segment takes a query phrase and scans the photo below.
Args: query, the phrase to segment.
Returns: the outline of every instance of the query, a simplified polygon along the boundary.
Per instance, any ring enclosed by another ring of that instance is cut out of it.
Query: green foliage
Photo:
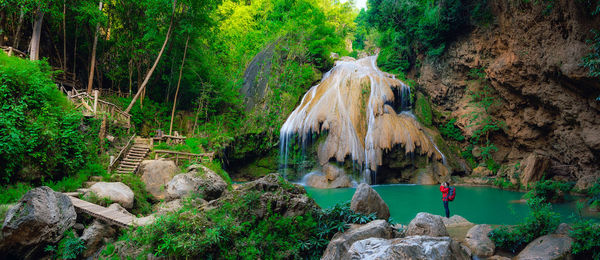
[[[7,213],[11,206],[14,206],[10,204],[0,204],[0,222],[3,223]]]
[[[41,184],[49,187],[58,192],[65,192],[74,191],[82,186],[83,183],[87,181],[90,176],[96,176],[104,174],[106,171],[102,165],[88,161],[88,164],[75,175],[63,177],[61,180],[55,181],[50,180],[42,182]],[[32,184],[19,182],[15,184],[7,186],[0,190],[0,204],[13,203],[17,201],[26,193],[33,188]]]
[[[113,202],[110,198],[106,197],[102,197],[98,196],[99,195],[94,192],[90,192],[84,195],[80,195],[81,199],[89,202],[95,204],[105,207],[106,207],[113,203]]]
[[[350,209],[350,202],[335,204],[332,208],[324,209],[319,213],[317,215],[317,227],[310,239],[303,241],[302,248],[305,253],[304,256],[311,259],[319,259],[322,255],[332,237],[338,232],[344,232],[352,223],[361,224],[367,223],[376,219],[375,214],[363,215],[355,212]]]
[[[80,254],[85,250],[85,246],[83,241],[75,236],[74,230],[69,230],[65,232],[64,237],[60,241],[56,253],[59,259],[77,259]]]
[[[474,145],[469,145],[461,152],[461,156],[465,159],[471,168],[475,168],[477,166],[477,162],[475,157],[472,152],[474,147],[472,146]]]
[[[522,223],[510,228],[506,226],[502,226],[491,231],[489,234],[490,239],[495,243],[496,247],[504,249],[515,253],[521,250],[529,243],[538,237],[542,236],[554,231],[558,225],[560,220],[560,216],[551,210],[551,204],[545,203],[539,198],[531,198],[527,202],[531,212]]]
[[[514,189],[518,188],[518,186],[509,181],[507,178],[503,177],[499,177],[494,179],[492,184],[503,189]]]
[[[482,26],[486,26],[490,25],[493,21],[494,18],[492,14],[488,4],[490,2],[487,0],[482,0],[480,1],[474,1],[476,2],[473,6],[473,8],[471,12],[471,20],[477,25]]]
[[[3,183],[12,183],[20,180],[41,181],[45,179],[54,180],[74,174],[79,170],[84,167],[87,160],[95,156],[96,146],[91,142],[85,142],[96,134],[97,125],[95,121],[88,122],[92,127],[85,132],[80,131],[80,127],[84,119],[82,115],[74,110],[67,100],[51,81],[50,67],[44,62],[33,62],[14,57],[9,57],[1,52],[0,57],[0,170]]]
[[[428,101],[424,95],[418,93],[415,108],[416,115],[420,122],[427,126],[431,126],[432,125],[433,115],[430,103]]]
[[[130,212],[135,215],[139,215],[146,216],[152,212],[152,202],[155,200],[151,194],[146,191],[145,187],[145,183],[141,180],[140,176],[133,174],[120,174],[118,178],[114,181],[119,181],[130,187],[134,194],[134,200],[133,207]]]
[[[600,33],[596,30],[591,30],[594,35],[593,39],[588,40],[588,43],[592,45],[591,50],[589,54],[582,58],[582,63],[581,65],[589,70],[589,75],[596,78],[600,77]]]
[[[444,137],[453,139],[461,142],[465,140],[465,138],[460,129],[455,126],[456,120],[455,118],[452,118],[444,125],[439,128],[440,132]]]
[[[572,248],[572,253],[577,257],[581,259],[600,259],[600,225],[592,220],[585,221],[581,220],[574,223],[571,230],[569,234],[572,239],[573,237]]]
[[[127,240],[130,246],[142,249],[145,253],[151,253],[157,256],[186,257],[192,258],[200,256],[209,259],[280,259],[319,258],[330,240],[336,232],[345,230],[349,223],[365,223],[375,219],[374,215],[365,216],[355,213],[349,209],[349,203],[338,205],[330,209],[311,211],[302,216],[285,217],[273,212],[271,206],[273,201],[264,201],[268,196],[261,191],[250,190],[243,193],[233,191],[231,199],[220,199],[218,207],[200,211],[192,200],[186,201],[183,208],[177,212],[169,213],[157,219],[153,224],[130,231],[127,238],[120,238],[120,240]],[[284,190],[298,189],[281,178],[278,182]],[[256,208],[267,206],[264,217],[256,215]],[[106,255],[111,255],[113,250],[107,250]]]
[[[470,24],[469,16],[477,23],[486,23],[492,18],[486,4],[477,2],[465,4],[459,0],[368,0],[369,8],[365,14],[359,15],[358,26],[359,43],[363,43],[369,33],[369,29],[373,28],[379,31],[377,38],[378,45],[381,49],[378,59],[378,64],[383,70],[393,73],[399,73],[407,70],[418,63],[417,54],[425,54],[430,57],[436,57],[441,55],[452,40],[458,35],[468,30]],[[359,48],[363,45],[359,44]]]
[[[587,192],[590,198],[589,198],[587,203],[592,207],[600,208],[600,178],[598,179],[597,179],[593,186],[592,186],[588,192]]]
[[[567,183],[559,181],[549,180],[542,180],[535,183],[533,189],[526,194],[526,198],[539,198],[543,202],[557,202],[563,200],[563,196],[570,191],[573,187],[575,183]]]

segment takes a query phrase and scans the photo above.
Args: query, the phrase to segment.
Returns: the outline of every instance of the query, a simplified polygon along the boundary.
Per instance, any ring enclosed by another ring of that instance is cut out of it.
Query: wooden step
[[[144,157],[125,157],[127,158],[123,159],[123,161],[134,161],[139,162],[143,161]]]
[[[150,150],[145,148],[144,149],[138,148],[137,148],[134,148],[130,149],[130,151],[141,152],[146,152]]]

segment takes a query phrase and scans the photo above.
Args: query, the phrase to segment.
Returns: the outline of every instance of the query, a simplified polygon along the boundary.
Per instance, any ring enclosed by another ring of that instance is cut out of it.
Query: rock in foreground
[[[488,236],[489,233],[492,229],[490,225],[485,224],[483,225],[477,225],[471,228],[468,232],[466,236],[465,241],[466,245],[470,248],[474,255],[481,257],[489,257],[493,255],[495,250],[495,245]]]
[[[433,259],[437,260],[466,259],[470,259],[467,253],[463,250],[459,244],[448,237],[414,236],[404,238],[392,239],[371,238],[355,242],[351,247],[349,251],[349,259],[375,259],[379,260],[408,259]]]
[[[390,215],[389,209],[387,205],[376,191],[367,184],[363,183],[358,186],[358,187],[352,198],[351,203],[351,209],[356,212],[367,215],[373,213],[375,213],[378,219],[388,219]]]
[[[178,174],[170,181],[168,183],[166,187],[167,196],[168,200],[172,200],[181,198],[193,192],[196,192],[202,196],[202,198],[208,201],[216,199],[220,197],[227,187],[227,183],[217,174],[213,171],[202,165],[193,165],[187,168],[188,172],[184,174]]]
[[[323,173],[316,172],[307,176],[306,185],[316,188],[326,189],[327,188],[337,188],[352,187],[352,181],[344,171],[344,170],[336,166],[329,164],[325,164],[322,169]]]
[[[219,207],[225,203],[236,203],[240,198],[245,196],[246,198],[256,196],[257,206],[251,208],[249,214],[255,216],[259,219],[274,213],[285,217],[300,216],[318,208],[314,200],[308,197],[304,188],[299,185],[290,183],[285,180],[278,173],[271,173],[271,174],[251,182],[243,184],[237,189],[227,193],[223,196],[216,200],[211,201],[206,207],[211,208]]]
[[[120,182],[98,182],[90,187],[90,191],[96,194],[100,199],[107,198],[114,202],[118,203],[122,206],[127,209],[131,209],[133,206],[134,198],[134,194],[132,190],[126,185]]]
[[[548,260],[563,259],[570,259],[571,256],[572,238],[564,235],[556,234],[551,234],[540,237],[536,239],[530,243],[519,253],[515,259],[520,260],[533,260],[544,259]]]
[[[61,239],[65,231],[74,226],[76,218],[76,213],[70,199],[65,195],[54,191],[48,187],[45,186],[33,189],[24,195],[19,202],[8,211],[2,229],[2,239],[0,243],[0,258],[4,257],[9,258],[14,255],[18,259],[35,259],[47,244],[56,243]]]
[[[356,226],[342,233],[336,234],[329,244],[323,255],[322,260],[346,259],[350,259],[350,254],[349,250],[356,241],[362,240],[370,238],[387,239],[393,238],[393,230],[387,221],[383,220],[376,220],[361,226]]]
[[[421,235],[437,237],[447,236],[449,235],[443,222],[441,217],[437,215],[433,215],[428,213],[422,212],[417,214],[415,218],[409,223],[406,234],[408,236],[412,236]]]
[[[156,198],[156,199],[161,200],[166,198],[166,194],[165,187],[168,182],[178,173],[179,169],[172,160],[143,160],[140,166],[140,170],[142,174],[141,179],[144,182],[146,190]]]

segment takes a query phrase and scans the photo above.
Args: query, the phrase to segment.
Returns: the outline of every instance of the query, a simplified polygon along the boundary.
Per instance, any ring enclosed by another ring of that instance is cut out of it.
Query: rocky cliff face
[[[473,110],[468,104],[474,87],[469,81],[468,73],[473,69],[484,68],[486,81],[493,88],[500,105],[489,112],[492,116],[505,122],[505,126],[490,138],[499,149],[493,155],[496,161],[503,164],[516,163],[534,153],[551,161],[545,173],[558,179],[592,183],[600,174],[600,101],[596,100],[600,93],[600,80],[588,76],[588,71],[580,66],[582,59],[591,49],[586,40],[592,38],[591,28],[600,28],[599,16],[592,16],[582,1],[556,0],[551,8],[545,4],[525,3],[519,1],[497,0],[489,3],[495,19],[490,26],[476,28],[455,41],[437,61],[425,61],[418,71],[418,82],[422,90],[428,94],[434,106],[445,118],[457,118],[457,125],[468,136],[472,134],[467,117]]]

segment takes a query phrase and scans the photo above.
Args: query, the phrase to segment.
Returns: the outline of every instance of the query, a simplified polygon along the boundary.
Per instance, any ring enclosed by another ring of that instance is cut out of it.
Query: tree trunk
[[[63,35],[63,62],[64,60],[63,67],[63,71],[66,71],[67,66],[67,62],[66,53],[67,52],[66,47],[66,0],[63,0],[63,19],[62,23]]]
[[[135,103],[137,98],[139,97],[142,91],[146,86],[162,55],[164,51],[171,34],[173,23],[174,13],[175,15],[176,0],[174,0],[173,3],[173,8],[172,15],[170,23],[165,40],[157,57],[153,65],[148,72],[143,82],[138,90],[136,94],[133,98],[131,102],[124,112],[129,114],[129,112]]]
[[[94,77],[94,73],[96,60],[96,53],[98,37],[100,24],[99,23],[96,25],[96,29],[93,42],[92,53],[90,68],[90,73],[88,79],[87,92],[91,94]],[[99,3],[99,9],[101,12],[103,4],[101,0]]]
[[[39,58],[39,47],[41,35],[44,13],[39,6],[36,12],[36,17],[34,22],[33,31],[30,43],[30,60],[38,60]]]
[[[190,36],[188,35],[184,49],[184,52],[181,67],[180,69],[178,81],[174,98],[174,102],[172,110],[170,125],[169,131],[169,135],[171,135],[172,131],[174,116],[176,106],[177,102],[178,93],[182,76],[182,72],[184,67],[188,44]]]
[[[1,28],[5,28],[9,26],[4,26],[4,22],[6,14],[5,10],[0,10],[0,26]],[[0,30],[0,46],[4,46],[5,45],[4,34],[4,30]]]
[[[13,47],[16,49],[19,49],[20,33],[20,32],[24,17],[24,12],[23,7],[21,7],[17,27],[15,34],[13,43]]]
[[[75,38],[74,42],[73,59],[73,81],[76,81],[76,54],[77,50],[78,32],[78,23],[75,23],[75,29],[74,38]]]

